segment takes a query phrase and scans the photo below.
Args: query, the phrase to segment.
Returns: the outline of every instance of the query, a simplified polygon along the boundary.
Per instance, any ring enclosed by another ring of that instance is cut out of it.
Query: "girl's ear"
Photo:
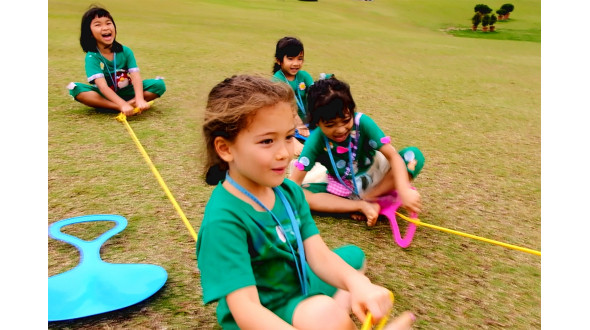
[[[280,66],[281,65],[281,61],[277,58],[275,56],[275,63],[279,65]]]
[[[233,160],[233,156],[230,149],[230,142],[223,137],[219,136],[215,138],[214,142],[214,146],[217,153],[221,159],[228,163],[229,163]]]

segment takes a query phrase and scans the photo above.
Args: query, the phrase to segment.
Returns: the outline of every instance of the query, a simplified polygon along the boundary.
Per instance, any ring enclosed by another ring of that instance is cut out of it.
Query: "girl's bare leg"
[[[364,194],[363,194],[362,198],[368,200],[372,200],[378,197],[385,195],[391,191],[396,189],[395,182],[393,174],[393,170],[390,168],[383,177],[383,179],[374,187],[368,191]]]
[[[316,295],[302,301],[296,308],[293,315],[293,325],[296,329],[317,330],[357,330],[356,326],[350,317],[349,313],[344,309],[333,299],[327,296],[321,295]],[[395,318],[386,325],[384,330],[410,330],[415,320],[415,316],[410,312],[404,312],[399,317]]]
[[[302,301],[295,309],[293,316],[293,325],[296,329],[317,330],[357,330],[356,326],[350,317],[348,312],[332,298],[324,295],[316,295]]]
[[[145,91],[143,93],[144,99],[147,103],[148,102],[157,98],[158,98],[158,96],[157,94]],[[133,106],[137,105],[136,104],[135,101],[135,97],[134,97],[126,102]]]
[[[403,312],[400,316],[395,318],[389,323],[385,326],[384,330],[410,330],[415,320],[415,317],[413,313],[409,312],[405,311],[407,312]]]
[[[319,212],[332,213],[343,213],[362,212],[366,217],[368,226],[373,226],[376,222],[378,218],[380,210],[380,207],[378,203],[363,201],[365,200],[351,200],[327,193],[312,193],[303,188],[303,190],[307,201],[311,210]]]
[[[76,100],[90,107],[97,108],[104,108],[108,109],[119,110],[119,106],[113,102],[105,98],[96,92],[92,91],[82,92],[76,96]]]

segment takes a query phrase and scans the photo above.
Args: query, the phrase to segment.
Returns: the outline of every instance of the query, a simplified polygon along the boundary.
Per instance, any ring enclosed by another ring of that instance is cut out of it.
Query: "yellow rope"
[[[532,254],[536,255],[541,256],[541,252],[534,250],[517,246],[485,238],[453,230],[421,222],[419,219],[412,219],[405,216],[397,212],[395,214],[405,220],[420,226],[423,226],[462,236],[490,243],[509,248]]]
[[[368,312],[364,323],[361,329],[362,330],[371,330],[372,316],[370,312]],[[388,317],[389,311],[381,320],[377,326],[375,330],[379,330],[383,329],[384,326],[388,319]],[[393,304],[394,301],[394,296],[392,292],[390,290],[390,297]]]
[[[117,120],[122,122],[126,127],[133,140],[156,177],[159,183],[172,203],[178,213],[182,219],[185,225],[196,242],[197,240],[197,235],[178,204],[169,190],[167,186],[161,177],[159,173],[134,133],[132,129],[126,120],[126,115],[120,113],[116,118]],[[140,112],[139,108],[135,108],[134,113]],[[154,101],[150,101],[149,104],[152,105]]]

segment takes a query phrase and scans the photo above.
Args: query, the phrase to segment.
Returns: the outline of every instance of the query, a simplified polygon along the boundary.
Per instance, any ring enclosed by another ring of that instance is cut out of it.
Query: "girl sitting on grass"
[[[294,93],[294,98],[297,104],[298,111],[295,119],[297,132],[304,137],[309,137],[309,131],[306,125],[306,120],[307,88],[313,84],[313,79],[310,74],[302,69],[304,61],[304,48],[301,41],[292,37],[284,37],[279,40],[276,45],[275,56],[275,62],[273,65],[273,81],[282,81],[288,83]],[[298,155],[301,151],[303,146],[297,139],[295,142],[295,154]]]
[[[134,107],[142,111],[150,108],[148,102],[162,96],[166,90],[164,82],[161,78],[142,80],[133,52],[127,47],[122,45],[116,41],[117,32],[114,19],[106,9],[93,5],[84,14],[82,18],[80,40],[80,45],[86,54],[85,61],[85,68],[88,82],[93,85],[71,82],[68,86],[70,95],[77,101],[94,108],[111,109],[121,111],[127,116],[134,115]]]
[[[389,290],[373,284],[363,274],[365,261],[363,252],[357,246],[347,246],[331,251],[320,237],[301,188],[290,180],[284,178],[285,169],[293,156],[296,108],[293,92],[286,84],[272,82],[264,78],[241,75],[226,79],[212,89],[208,97],[203,128],[203,137],[207,148],[206,177],[207,183],[216,185],[206,207],[197,242],[197,257],[205,303],[218,301],[217,318],[223,329],[310,329],[333,330],[357,329],[349,314],[351,309],[362,323],[365,319],[365,313],[369,310],[377,321],[386,315],[392,306]],[[413,314],[406,312],[391,322],[387,329],[409,329],[414,319]]]
[[[314,130],[307,140],[289,178],[299,185],[303,183],[307,173],[317,161],[328,169],[327,183],[308,185],[303,185],[306,199],[313,211],[329,213],[347,213],[361,212],[363,216],[352,215],[354,219],[362,220],[366,218],[368,227],[376,223],[380,210],[376,198],[388,194],[393,190],[397,190],[398,195],[402,202],[402,206],[415,213],[420,212],[421,203],[419,193],[411,189],[408,172],[415,178],[423,166],[424,159],[418,148],[410,148],[402,150],[403,159],[390,143],[390,137],[386,135],[369,116],[355,112],[355,104],[350,91],[349,85],[335,77],[316,81],[308,91],[308,114],[309,128]]]

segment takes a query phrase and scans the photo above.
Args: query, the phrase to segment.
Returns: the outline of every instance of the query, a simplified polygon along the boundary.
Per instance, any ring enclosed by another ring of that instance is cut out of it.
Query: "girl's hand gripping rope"
[[[122,121],[125,119],[126,119],[127,115],[123,112],[121,112],[116,118],[117,120]],[[132,115],[134,114],[141,113],[142,110],[138,107],[137,107],[133,109],[133,111]],[[148,106],[148,110],[150,106],[153,105],[154,101],[153,100],[146,103]]]
[[[402,207],[413,213],[417,214],[421,212],[421,197],[419,193],[412,187],[406,188],[408,189],[398,191],[398,195],[402,203]]]
[[[134,115],[136,112],[141,112],[149,109],[150,107],[153,103],[153,101],[147,102],[144,101],[146,100],[136,101],[136,107],[134,110]]]
[[[367,304],[367,308],[369,311],[365,317],[364,313],[357,313],[354,309],[354,304],[353,307],[353,311],[357,317],[363,324],[361,330],[370,330],[372,326],[373,322],[373,315],[370,310],[374,310],[376,317],[381,319],[377,326],[376,330],[381,330],[384,326],[387,321],[389,312],[390,312],[393,306],[394,300],[394,296],[392,292],[385,289],[381,287],[377,287],[386,291],[386,297],[381,297],[379,304],[371,306]]]

